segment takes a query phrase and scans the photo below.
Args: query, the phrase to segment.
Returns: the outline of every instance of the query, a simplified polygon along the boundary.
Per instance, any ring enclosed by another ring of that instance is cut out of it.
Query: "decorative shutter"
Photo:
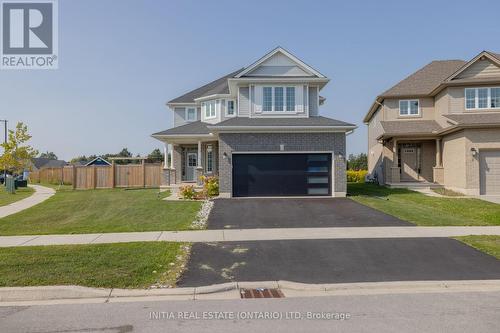
[[[295,86],[295,97],[296,111],[299,112],[304,112],[303,92],[303,87],[301,86]]]
[[[254,92],[255,90],[255,95],[254,99],[255,103],[254,107],[255,113],[260,113],[262,112],[263,98],[263,86],[255,86]]]

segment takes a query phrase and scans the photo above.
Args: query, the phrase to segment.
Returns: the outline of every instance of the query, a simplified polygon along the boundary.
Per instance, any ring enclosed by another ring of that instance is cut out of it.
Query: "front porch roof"
[[[378,140],[383,139],[388,139],[392,137],[405,136],[436,136],[439,131],[443,129],[436,121],[432,120],[408,120],[404,121],[380,121],[381,125],[384,131],[384,133],[377,138]]]
[[[152,137],[164,142],[168,142],[189,143],[195,143],[198,141],[207,141],[214,140],[215,136],[211,133],[212,131],[208,129],[207,125],[209,124],[200,121],[196,121],[184,125],[175,127],[159,132],[152,134]]]

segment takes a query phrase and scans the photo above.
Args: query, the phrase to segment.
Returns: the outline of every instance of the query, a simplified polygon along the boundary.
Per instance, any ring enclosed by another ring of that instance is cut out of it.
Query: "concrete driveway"
[[[277,228],[344,227],[367,227],[390,226],[414,226],[412,224],[358,203],[347,198],[309,198],[304,199],[286,198],[282,199],[258,198],[248,198],[243,199],[217,199],[208,220],[208,229],[228,229]]]
[[[334,283],[402,281],[500,279],[500,260],[476,250],[456,240],[443,238],[401,238],[399,239],[364,239],[318,240],[257,241],[249,242],[203,243],[194,244],[187,270],[180,281],[179,286],[200,286],[235,281],[257,281],[286,280],[305,283]]]

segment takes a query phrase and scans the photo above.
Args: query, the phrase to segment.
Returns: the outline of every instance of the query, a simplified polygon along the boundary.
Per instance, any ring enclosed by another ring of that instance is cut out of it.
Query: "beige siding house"
[[[375,100],[364,119],[368,127],[368,162],[370,175],[380,183],[392,186],[439,185],[468,195],[500,195],[500,54],[492,52],[484,51],[469,61],[455,60],[433,61],[380,95]]]

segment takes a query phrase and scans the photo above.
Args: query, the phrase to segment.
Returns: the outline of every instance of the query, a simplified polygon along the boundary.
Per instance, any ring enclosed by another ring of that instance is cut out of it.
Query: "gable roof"
[[[97,157],[87,163],[85,163],[85,166],[87,166],[95,164],[97,162],[101,161],[108,165],[111,165],[111,163],[102,157],[98,156],[100,157]]]
[[[456,60],[447,60],[433,61],[415,72],[378,96],[372,104],[363,121],[368,123],[379,107],[381,102],[386,98],[411,97],[432,96],[439,92],[444,85],[454,83],[460,84],[469,83],[487,82],[488,80],[483,78],[479,79],[460,79],[452,80],[458,75],[478,60],[485,57],[500,65],[500,54],[489,51],[483,51],[470,61]]]
[[[243,70],[239,73],[235,75],[235,78],[239,78],[244,76],[249,73],[270,58],[279,53],[283,54],[286,57],[299,66],[302,70],[320,78],[325,78],[325,76],[318,71],[313,68],[283,48],[278,46],[259,59]]]
[[[480,53],[471,60],[467,62],[448,77],[445,81],[448,82],[452,81],[456,78],[467,69],[475,63],[480,60],[486,58],[498,65],[500,65],[500,59],[499,54],[488,51],[483,51]]]
[[[184,103],[195,103],[195,99],[200,97],[207,96],[215,94],[229,94],[229,89],[227,79],[235,76],[235,75],[243,70],[243,68],[228,74],[207,84],[206,84],[201,87],[197,88],[169,101],[167,104]]]

